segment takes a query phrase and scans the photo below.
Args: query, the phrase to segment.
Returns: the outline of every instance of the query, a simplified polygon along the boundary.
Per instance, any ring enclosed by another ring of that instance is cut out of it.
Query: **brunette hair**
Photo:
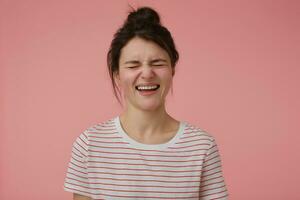
[[[169,56],[171,61],[171,65],[174,71],[177,62],[179,58],[179,55],[177,51],[171,34],[167,28],[161,25],[160,21],[160,17],[158,13],[152,8],[148,7],[142,7],[135,10],[131,7],[132,11],[129,12],[127,19],[124,23],[122,27],[119,28],[115,34],[110,46],[109,50],[107,54],[107,64],[110,76],[112,83],[114,94],[119,102],[121,104],[122,104],[119,98],[120,92],[116,85],[114,78],[114,74],[119,72],[119,59],[121,54],[121,50],[132,38],[137,37],[155,42],[157,44],[167,52]]]

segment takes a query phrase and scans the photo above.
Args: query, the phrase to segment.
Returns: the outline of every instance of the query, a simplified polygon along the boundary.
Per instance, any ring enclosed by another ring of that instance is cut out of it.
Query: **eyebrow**
[[[139,64],[140,62],[136,60],[129,60],[131,61],[127,61],[123,64]]]
[[[163,62],[167,63],[167,60],[159,58],[157,59],[151,60],[150,62],[151,64],[159,62]],[[127,61],[123,64],[137,64],[141,63],[137,60],[129,60],[131,61]]]

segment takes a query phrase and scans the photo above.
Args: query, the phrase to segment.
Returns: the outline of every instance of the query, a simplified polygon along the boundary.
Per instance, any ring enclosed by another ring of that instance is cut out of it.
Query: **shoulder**
[[[202,128],[199,127],[199,126],[192,123],[187,122],[183,122],[185,123],[185,127],[184,132],[186,134],[192,134],[200,136],[213,140],[214,138],[213,134],[210,133]]]
[[[214,141],[215,143],[215,139],[214,135],[207,131],[199,127],[199,126],[192,123],[186,122],[184,122],[185,126],[182,137],[182,139],[193,139],[197,141],[201,141],[207,143],[205,144],[213,145]]]
[[[206,155],[207,155],[211,152],[215,153],[217,151],[218,147],[216,140],[214,135],[210,133],[196,125],[186,122],[185,123],[185,128],[182,136],[179,143],[183,146],[185,147],[189,147],[198,149]]]
[[[115,126],[115,117],[113,118],[111,118],[98,123],[96,123],[83,130],[79,135],[76,140],[81,140],[86,141],[87,144],[91,138],[104,134],[114,133],[116,129]]]

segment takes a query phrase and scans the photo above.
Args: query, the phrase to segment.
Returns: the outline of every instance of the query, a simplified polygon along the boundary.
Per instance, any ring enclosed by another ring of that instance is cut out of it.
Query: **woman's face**
[[[138,37],[134,37],[122,48],[119,63],[119,72],[115,76],[115,80],[121,91],[127,107],[134,107],[137,109],[152,111],[160,108],[164,106],[165,98],[172,84],[173,70],[171,66],[170,58],[167,52],[155,43]]]

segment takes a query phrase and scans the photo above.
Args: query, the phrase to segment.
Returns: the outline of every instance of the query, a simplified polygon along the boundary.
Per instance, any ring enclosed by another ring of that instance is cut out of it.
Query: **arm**
[[[217,145],[215,139],[213,139],[210,147],[207,152],[203,165],[200,190],[200,199],[203,200],[217,199],[220,200],[228,200],[228,193],[227,189],[223,175],[222,168],[221,159]]]
[[[76,200],[91,200],[94,198],[90,189],[88,174],[87,167],[88,143],[86,132],[82,132],[76,139],[73,143],[72,150],[71,158],[69,163],[65,180],[64,185],[64,190],[72,193],[73,198],[71,199]]]
[[[89,197],[88,197],[74,193],[73,194],[73,200],[93,200]]]

